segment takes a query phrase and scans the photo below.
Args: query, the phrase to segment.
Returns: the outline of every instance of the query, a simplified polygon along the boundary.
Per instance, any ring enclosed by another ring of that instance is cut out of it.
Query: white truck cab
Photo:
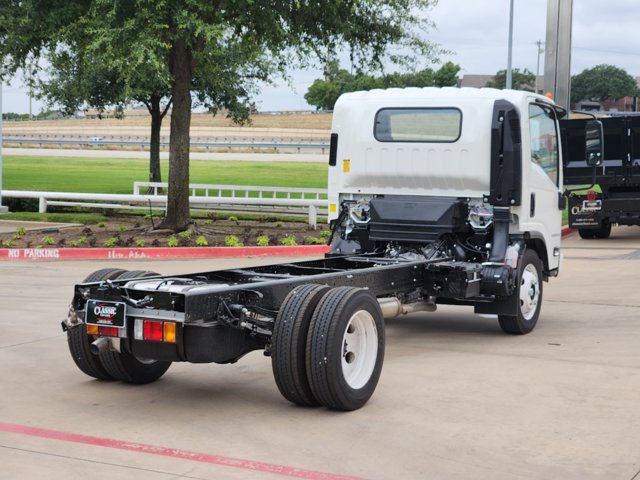
[[[530,307],[523,317],[537,318],[541,296],[541,281],[558,274],[560,267],[561,215],[566,202],[562,194],[562,175],[558,120],[565,112],[546,97],[525,91],[464,88],[407,88],[348,93],[340,97],[334,109],[329,174],[329,218],[342,232],[332,240],[332,252],[342,254],[395,249],[424,250],[442,244],[453,262],[479,264],[487,267],[510,266],[518,283],[532,271],[536,277],[527,283]],[[503,310],[497,301],[492,308],[481,302],[476,303],[476,312],[514,315],[513,307]],[[500,282],[511,282],[502,270]]]

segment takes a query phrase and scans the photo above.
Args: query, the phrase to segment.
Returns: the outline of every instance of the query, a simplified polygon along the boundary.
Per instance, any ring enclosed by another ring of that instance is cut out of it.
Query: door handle
[[[530,206],[530,217],[534,217],[535,215],[535,206],[536,208],[535,201],[535,193],[531,193]]]

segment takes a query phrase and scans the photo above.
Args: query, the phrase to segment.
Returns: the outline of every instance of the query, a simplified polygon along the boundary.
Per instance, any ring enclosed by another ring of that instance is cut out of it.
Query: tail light
[[[176,332],[177,328],[175,322],[167,322],[137,318],[134,323],[134,338],[137,340],[151,341],[171,343],[176,343]]]
[[[118,327],[101,326],[93,324],[86,324],[87,335],[92,335],[110,337],[120,337],[121,330],[124,337],[124,329],[116,328]]]

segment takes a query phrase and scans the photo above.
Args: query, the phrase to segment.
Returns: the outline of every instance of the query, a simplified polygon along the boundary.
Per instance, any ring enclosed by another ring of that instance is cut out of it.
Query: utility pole
[[[535,93],[539,93],[538,81],[540,66],[540,56],[543,52],[544,54],[544,49],[542,47],[543,43],[540,39],[536,42],[537,48],[537,66],[536,70],[535,87]]]
[[[512,86],[512,64],[513,30],[513,20],[514,0],[510,0],[509,28],[508,47],[508,60],[506,76],[506,88],[511,90]]]
[[[550,93],[557,104],[568,110],[570,106],[570,77],[572,22],[572,0],[548,0],[547,11],[547,26],[545,48],[544,89],[545,94]]]

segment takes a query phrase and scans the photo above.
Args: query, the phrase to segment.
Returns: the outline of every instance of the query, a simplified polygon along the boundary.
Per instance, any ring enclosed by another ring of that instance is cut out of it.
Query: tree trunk
[[[189,137],[191,114],[191,97],[190,93],[192,58],[192,52],[179,40],[173,44],[170,54],[170,64],[173,77],[172,92],[173,106],[170,127],[169,169],[168,188],[168,199],[166,216],[158,228],[170,229],[176,232],[185,230],[190,222],[189,195],[189,153],[190,141]]]
[[[161,182],[160,147],[160,137],[163,118],[160,102],[161,102],[161,97],[153,96],[150,102],[151,127],[150,150],[149,181],[152,182]]]

